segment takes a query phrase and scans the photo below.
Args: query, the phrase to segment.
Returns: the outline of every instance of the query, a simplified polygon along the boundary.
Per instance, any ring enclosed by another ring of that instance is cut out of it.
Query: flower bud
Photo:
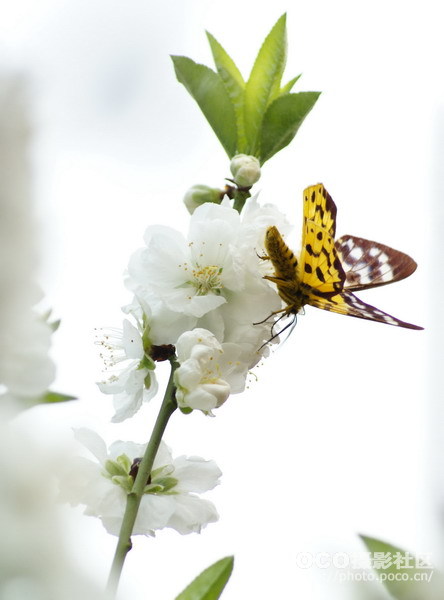
[[[253,156],[243,154],[239,154],[234,156],[230,164],[230,169],[236,184],[241,187],[250,187],[259,180],[261,173],[259,160]]]
[[[186,207],[191,215],[197,207],[204,203],[209,202],[220,204],[222,195],[221,189],[213,188],[206,185],[198,184],[191,187],[186,193],[183,200]]]

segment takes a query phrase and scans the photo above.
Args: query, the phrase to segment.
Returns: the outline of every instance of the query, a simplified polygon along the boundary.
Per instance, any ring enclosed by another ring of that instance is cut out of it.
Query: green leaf
[[[52,332],[56,332],[59,328],[61,323],[61,319],[57,319],[57,320],[50,322],[49,323],[50,329],[51,327]]]
[[[48,323],[52,331],[52,332],[56,332],[60,326],[61,320],[59,319],[50,322],[50,318],[52,313],[52,309],[49,309],[43,313],[42,316],[43,321]]]
[[[286,94],[276,99],[269,107],[264,117],[261,134],[260,153],[259,151],[261,165],[264,163],[280,150],[289,144],[294,137],[305,118],[313,107],[321,92],[301,92],[296,94]]]
[[[248,154],[257,155],[260,131],[265,112],[270,103],[279,93],[282,76],[286,61],[286,49],[287,45],[286,34],[286,15],[284,14],[279,19],[266,38],[258,54],[245,88],[244,113],[246,134],[248,142]]]
[[[239,70],[231,58],[221,45],[211,33],[206,32],[207,37],[209,42],[215,64],[219,73],[219,74],[229,90],[233,87],[237,90],[243,91],[245,84],[244,80]]]
[[[236,152],[237,134],[235,113],[234,108],[224,84],[220,76],[209,68],[183,56],[172,56],[177,79],[183,84],[199,106],[218,138],[230,158],[234,156]]]
[[[215,563],[205,570],[199,575],[192,582],[183,592],[179,594],[175,600],[216,600],[220,597],[225,586],[232,573],[234,557],[225,557]]]
[[[78,399],[74,396],[73,396],[52,391],[47,391],[44,395],[40,397],[38,403],[57,403],[69,401]]]
[[[389,593],[397,600],[437,600],[444,597],[443,592],[442,581],[438,583],[438,574],[429,567],[425,566],[421,567],[413,554],[409,552],[377,539],[361,535],[359,535],[372,556],[373,567]],[[388,559],[384,565],[384,554]],[[441,587],[440,593],[437,587]]]
[[[244,124],[244,98],[245,82],[239,70],[234,62],[221,45],[211,33],[206,32],[216,67],[219,74],[225,86],[235,111],[237,128],[237,153],[245,153],[247,146]]]
[[[301,74],[292,79],[286,84],[282,87],[279,93],[279,96],[289,93],[295,84],[299,79],[301,76]]]

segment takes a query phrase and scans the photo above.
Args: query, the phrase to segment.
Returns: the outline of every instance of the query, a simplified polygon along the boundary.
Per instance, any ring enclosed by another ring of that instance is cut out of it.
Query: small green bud
[[[204,203],[209,202],[220,204],[223,194],[221,190],[216,188],[212,188],[206,185],[198,184],[191,187],[186,193],[183,200],[186,207],[189,213],[192,214],[197,207]]]
[[[230,169],[236,184],[240,187],[244,187],[248,188],[258,181],[261,175],[260,164],[259,160],[253,156],[243,154],[239,154],[234,156],[230,164]]]

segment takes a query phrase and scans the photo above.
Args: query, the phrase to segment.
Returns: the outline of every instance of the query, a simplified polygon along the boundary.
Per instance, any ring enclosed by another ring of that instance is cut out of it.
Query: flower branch
[[[126,508],[112,565],[107,587],[108,592],[112,594],[116,593],[120,577],[126,556],[132,547],[131,538],[134,526],[143,494],[151,473],[152,467],[166,427],[171,416],[177,407],[175,396],[174,374],[179,364],[171,358],[171,370],[169,379],[162,404],[143,458],[138,467],[138,471],[131,492],[128,494]]]

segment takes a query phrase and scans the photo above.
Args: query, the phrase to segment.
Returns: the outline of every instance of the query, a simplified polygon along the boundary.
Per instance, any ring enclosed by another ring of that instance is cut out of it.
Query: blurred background
[[[289,47],[285,81],[302,72],[296,91],[321,90],[321,97],[291,145],[267,162],[258,186],[261,201],[276,203],[295,225],[289,244],[298,248],[304,187],[322,181],[338,205],[338,235],[347,233],[380,241],[410,254],[419,264],[416,274],[398,284],[359,294],[362,299],[404,320],[427,328],[419,332],[343,317],[308,307],[288,341],[259,368],[246,393],[231,398],[212,420],[199,414],[173,416],[165,437],[175,454],[195,454],[215,459],[224,473],[221,486],[208,496],[218,507],[221,520],[198,536],[181,537],[173,531],[160,532],[156,539],[136,539],[124,570],[120,598],[170,600],[201,570],[222,556],[235,554],[235,571],[223,598],[345,598],[348,590],[323,569],[297,567],[298,552],[363,552],[357,533],[378,537],[443,563],[443,481],[442,302],[444,103],[442,31],[437,2],[317,0],[307,3],[276,0],[265,8],[252,1],[172,0],[166,4],[148,0],[18,0],[0,3],[0,69],[24,74],[33,124],[32,152],[33,190],[40,236],[40,280],[45,292],[44,308],[51,308],[63,323],[54,337],[52,355],[59,371],[53,388],[81,399],[65,406],[35,407],[20,419],[41,441],[56,450],[80,424],[93,427],[110,442],[116,439],[146,441],[159,403],[154,401],[128,422],[110,425],[111,399],[97,390],[101,367],[94,341],[94,327],[121,326],[121,306],[131,300],[121,278],[131,253],[142,244],[143,230],[151,223],[169,224],[186,232],[188,216],[181,200],[187,188],[198,183],[224,187],[224,177],[230,176],[228,158],[193,100],[176,80],[169,54],[185,55],[212,67],[205,29],[223,44],[246,78],[263,39],[282,13],[287,12]],[[116,543],[97,520],[83,516],[79,510],[65,515],[73,557],[100,583],[105,581]]]

